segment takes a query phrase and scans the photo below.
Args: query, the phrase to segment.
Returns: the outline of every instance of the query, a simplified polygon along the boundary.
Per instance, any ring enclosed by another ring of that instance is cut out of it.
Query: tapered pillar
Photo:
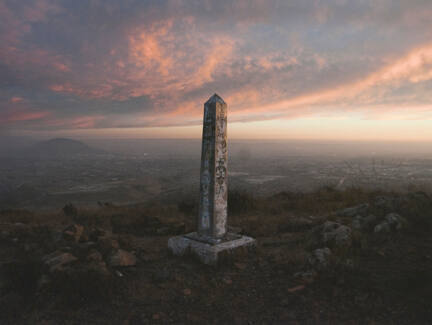
[[[195,254],[204,264],[216,264],[220,255],[234,256],[236,252],[246,252],[255,247],[255,240],[250,237],[227,231],[227,199],[228,193],[227,174],[227,104],[215,93],[204,105],[204,113],[202,143],[200,179],[200,186],[199,209],[197,231],[179,236],[171,237],[168,242],[168,247],[174,255]]]
[[[204,105],[204,112],[202,142],[201,168],[200,177],[200,193],[198,223],[198,234],[201,236],[207,236],[213,238],[221,238],[226,234],[227,222],[227,197],[228,193],[227,180],[227,106],[223,99],[215,93]]]

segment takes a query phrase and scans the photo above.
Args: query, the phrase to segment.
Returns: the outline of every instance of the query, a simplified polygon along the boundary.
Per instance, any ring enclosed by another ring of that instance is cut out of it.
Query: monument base
[[[198,257],[201,262],[205,264],[210,264],[212,265],[216,264],[221,254],[226,255],[224,254],[230,255],[240,250],[248,250],[255,246],[256,242],[253,238],[236,234],[228,233],[223,239],[217,239],[200,236],[195,232],[179,236],[171,237],[168,242],[168,247],[174,255],[182,256],[190,253]]]

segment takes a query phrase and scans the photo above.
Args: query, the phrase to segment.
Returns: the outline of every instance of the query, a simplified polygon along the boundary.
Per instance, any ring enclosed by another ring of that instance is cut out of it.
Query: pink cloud
[[[15,96],[11,98],[10,101],[10,102],[14,104],[17,103],[23,102],[25,100],[21,97],[15,97]]]
[[[69,67],[65,64],[58,62],[54,62],[56,63],[53,63],[54,68],[59,71],[65,72],[69,72],[71,71]]]
[[[0,116],[0,123],[16,122],[21,121],[26,121],[37,120],[41,119],[50,115],[50,112],[46,111],[32,112],[26,111],[22,111],[20,112],[16,112],[9,114],[5,116]]]
[[[55,118],[50,120],[46,121],[46,126],[51,127],[59,128],[60,127],[64,129],[81,129],[94,128],[97,122],[106,118],[100,114],[96,116],[81,116],[72,118],[62,119]]]

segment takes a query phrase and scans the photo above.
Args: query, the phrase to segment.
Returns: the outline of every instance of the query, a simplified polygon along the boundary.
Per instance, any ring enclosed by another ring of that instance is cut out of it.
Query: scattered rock
[[[305,290],[305,285],[299,285],[288,289],[287,291],[290,293],[292,293],[303,290],[304,288]]]
[[[362,230],[363,219],[362,216],[358,215],[353,218],[353,220],[351,226],[353,230]]]
[[[89,261],[95,262],[99,262],[103,261],[103,258],[101,253],[95,249],[91,249],[89,253],[86,258]]]
[[[379,224],[375,226],[374,231],[376,233],[387,233],[393,231],[402,229],[406,222],[405,218],[401,217],[399,214],[395,213],[390,213],[385,216],[385,220],[383,221]]]
[[[307,270],[309,271],[299,272],[295,273],[294,276],[302,282],[305,283],[312,283],[315,279],[317,275],[317,272],[314,270]]]
[[[392,197],[382,196],[378,197],[377,197],[374,202],[374,206],[384,212],[390,211],[394,211],[397,205],[396,198]]]
[[[391,231],[390,225],[385,221],[375,226],[374,231],[376,233],[387,233]]]
[[[360,231],[365,231],[369,230],[373,228],[377,220],[377,217],[373,215],[369,215],[365,217],[358,215],[353,218],[353,220],[351,225],[352,229]]]
[[[84,227],[80,225],[76,224],[74,224],[69,226],[63,230],[63,236],[66,240],[78,242],[80,239],[84,231]]]
[[[109,265],[114,267],[119,266],[132,266],[136,265],[136,259],[135,255],[131,253],[121,249],[119,249],[116,251],[110,256],[109,261]]]
[[[367,212],[369,208],[369,204],[368,203],[364,203],[356,206],[343,209],[336,212],[337,215],[342,216],[349,217],[353,217],[357,215],[365,215]]]
[[[332,254],[331,250],[327,247],[323,248],[322,248],[314,250],[308,258],[307,263],[312,267],[318,270],[322,270],[326,269],[329,265],[330,264],[330,260],[329,259]]]
[[[89,263],[84,265],[83,268],[87,270],[88,271],[92,271],[102,276],[108,276],[111,274],[107,267],[106,263],[102,260],[100,261],[92,261]]]
[[[392,229],[400,230],[406,222],[406,220],[398,214],[396,213],[390,213],[386,215],[385,219],[388,223]]]
[[[324,244],[332,244],[338,246],[350,246],[352,239],[352,232],[350,227],[343,225],[339,223],[330,221],[326,221],[322,226],[322,230],[321,234],[322,236],[322,240]]]
[[[44,264],[48,266],[51,273],[57,271],[62,271],[66,265],[70,264],[78,260],[79,259],[70,253],[66,253],[58,251],[55,252],[50,254],[43,257]]]

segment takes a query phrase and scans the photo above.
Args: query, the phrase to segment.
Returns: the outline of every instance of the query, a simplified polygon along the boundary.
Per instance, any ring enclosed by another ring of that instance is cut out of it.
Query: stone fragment
[[[63,252],[57,251],[55,252],[50,254],[43,257],[43,260],[46,266],[48,266],[51,273],[57,271],[59,271],[63,270],[65,266],[70,264],[78,260],[75,256],[70,253],[66,252]]]
[[[131,253],[121,249],[119,249],[113,253],[109,258],[109,265],[114,267],[119,266],[132,266],[136,265],[136,259],[135,255]]]
[[[343,225],[339,223],[330,221],[326,221],[322,227],[322,240],[324,244],[332,243],[337,246],[350,246],[352,239],[352,232],[350,227]]]
[[[86,258],[86,260],[96,262],[101,262],[103,259],[102,254],[98,251],[95,249],[91,249],[89,253]]]
[[[299,285],[288,289],[287,291],[290,293],[292,293],[303,290],[305,289],[305,285]]]
[[[315,270],[311,269],[311,270],[300,272],[295,273],[294,276],[294,277],[298,279],[302,282],[307,284],[312,283],[315,279],[317,275],[317,273]]]
[[[362,216],[358,215],[353,218],[353,220],[351,226],[353,230],[362,230],[363,226],[363,220]]]
[[[392,229],[396,229],[397,230],[401,229],[406,222],[406,220],[398,214],[396,213],[390,213],[386,215],[385,219]]]
[[[354,217],[351,225],[353,230],[357,230],[362,231],[373,229],[377,219],[375,215],[369,215],[365,217],[358,215]]]
[[[353,217],[357,215],[362,215],[366,214],[369,208],[369,204],[368,203],[364,203],[356,206],[343,209],[336,212],[337,215],[342,216],[349,217]]]
[[[332,254],[331,250],[327,247],[323,247],[325,248],[315,249],[308,258],[307,261],[310,266],[318,270],[322,270],[326,269],[329,265],[330,264],[330,260],[329,259]]]
[[[66,240],[78,242],[83,234],[84,228],[83,226],[76,224],[72,224],[63,230],[63,236]]]
[[[374,231],[376,233],[387,233],[391,231],[390,224],[389,226],[388,222],[385,221],[375,226]]]
[[[387,233],[393,231],[402,229],[406,222],[405,218],[401,217],[399,214],[395,213],[390,213],[385,216],[384,221],[383,221],[379,224],[375,226],[374,231],[376,233]]]

